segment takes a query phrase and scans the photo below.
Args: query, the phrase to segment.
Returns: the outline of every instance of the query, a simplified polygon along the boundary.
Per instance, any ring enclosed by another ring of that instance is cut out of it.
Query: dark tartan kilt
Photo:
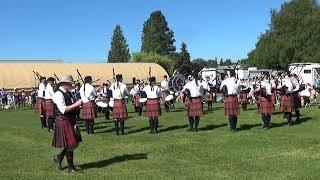
[[[118,100],[115,100],[114,103],[112,114],[112,118],[115,120],[120,120],[125,119],[129,116],[128,115],[126,107],[125,101],[121,100],[122,101]]]
[[[259,101],[260,101],[259,109],[259,113],[266,114],[270,114],[274,112],[274,105],[272,99],[272,97],[270,96],[268,97],[260,97]]]
[[[137,108],[140,104],[139,99],[140,101],[140,96],[137,92],[134,96],[134,104]]]
[[[293,95],[294,101],[294,109],[298,109],[302,107],[301,98],[299,94],[295,94]]]
[[[187,115],[190,117],[202,116],[203,115],[202,106],[203,106],[201,98],[190,98],[192,99],[188,99],[187,106]]]
[[[47,99],[46,101],[45,99],[45,104],[46,116],[47,118],[51,118],[55,116],[54,111],[54,104],[52,100],[51,99]]]
[[[240,95],[240,102],[247,102],[248,100],[248,93],[245,93],[241,92]]]
[[[233,97],[226,97],[225,100],[225,115],[231,116],[234,115],[236,116],[240,114],[240,110],[238,102],[238,98],[235,96]]]
[[[294,100],[293,96],[282,96],[281,104],[280,108],[280,112],[293,112],[294,110]]]
[[[52,145],[53,147],[62,148],[67,148],[68,150],[72,150],[76,148],[82,140],[78,138],[77,137],[74,129],[75,121],[70,119],[64,118],[66,119],[58,118],[56,120],[56,127],[53,139]]]
[[[96,116],[96,105],[94,101],[90,101],[88,102],[83,104],[82,109],[82,116],[81,118],[85,120],[91,120],[95,118]]]
[[[146,109],[145,116],[148,117],[157,117],[161,115],[159,100],[157,99],[148,99],[146,103]]]
[[[41,98],[37,98],[36,101],[35,112],[40,114],[41,115],[45,116],[46,112],[45,107],[45,99]]]
[[[278,103],[275,101],[277,101],[276,94],[274,93],[272,93],[271,97],[273,105],[274,104]]]
[[[206,92],[205,95],[205,102],[212,102],[213,100],[213,94],[210,92]]]

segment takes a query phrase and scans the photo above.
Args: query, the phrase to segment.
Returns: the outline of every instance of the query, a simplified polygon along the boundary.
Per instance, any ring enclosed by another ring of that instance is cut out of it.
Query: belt
[[[147,100],[158,100],[158,98],[147,98]]]
[[[231,95],[226,95],[224,96],[228,98],[229,97],[237,97],[237,95],[229,94]]]
[[[120,102],[124,101],[124,99],[114,99],[114,101]]]
[[[196,97],[190,97],[189,99],[191,100],[201,98],[200,96]]]

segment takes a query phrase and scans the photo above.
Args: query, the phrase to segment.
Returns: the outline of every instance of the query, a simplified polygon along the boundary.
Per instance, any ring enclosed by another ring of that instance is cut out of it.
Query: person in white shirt
[[[114,102],[112,114],[112,118],[114,119],[115,123],[115,130],[117,135],[119,135],[119,124],[120,126],[121,134],[124,135],[124,125],[125,125],[124,121],[127,119],[128,115],[125,101],[125,97],[129,94],[128,91],[127,87],[123,82],[122,84],[123,79],[122,74],[117,74],[116,77],[116,82],[111,85],[110,88],[112,91],[112,95],[114,99]]]
[[[162,95],[161,94],[161,88],[156,85],[156,78],[154,77],[150,77],[149,80],[149,85],[145,86],[143,90],[146,94],[147,95],[146,110],[145,114],[149,119],[150,133],[157,133],[158,131],[158,126],[159,122],[158,117],[161,115],[160,102],[159,102]]]
[[[89,134],[94,134],[94,120],[96,116],[96,106],[95,101],[94,101],[97,96],[97,94],[96,90],[92,85],[92,77],[90,76],[86,76],[84,79],[84,85],[82,85],[79,92],[80,92],[80,96],[83,103],[82,110],[82,116],[81,118],[85,120],[87,132]]]
[[[225,80],[223,80],[220,87],[220,91],[222,91],[224,88],[225,94],[225,115],[229,117],[230,129],[232,132],[236,132],[237,131],[236,126],[237,128],[237,122],[238,118],[236,117],[240,114],[240,110],[238,102],[238,97],[237,97],[240,91],[240,82],[235,77],[236,73],[232,72],[230,73],[230,77],[227,76]]]
[[[274,111],[274,104],[272,100],[272,85],[269,78],[270,77],[268,73],[267,73],[263,75],[263,80],[260,84],[255,91],[259,94],[259,101],[260,105],[258,111],[262,115],[263,127],[265,129],[269,129],[270,127],[271,116]]]
[[[291,123],[292,117],[292,113],[294,110],[294,100],[292,94],[293,89],[293,85],[289,77],[289,73],[287,73],[284,75],[284,79],[282,79],[282,86],[281,83],[278,87],[278,89],[281,89],[282,93],[282,97],[280,109],[280,112],[283,112],[285,117],[287,118],[288,124],[290,126],[292,126],[292,121]]]
[[[67,75],[60,78],[60,83],[59,81],[57,91],[53,97],[54,106],[56,114],[56,127],[53,138],[52,146],[58,148],[63,148],[63,150],[57,155],[52,158],[58,170],[62,170],[62,166],[61,164],[65,155],[68,163],[68,173],[77,173],[78,171],[74,165],[73,160],[73,151],[77,148],[79,144],[82,140],[79,128],[76,125],[76,111],[82,104],[82,100],[75,101],[70,91],[74,82],[71,75]]]
[[[139,101],[141,97],[140,94],[140,81],[138,80],[132,89],[133,91],[132,90],[133,96],[133,103],[135,110],[135,112],[140,112],[140,103]]]
[[[165,102],[166,97],[169,95],[170,95],[170,91],[168,87],[168,79],[167,75],[165,75],[163,80],[161,81],[160,85],[162,92],[162,101]],[[168,112],[170,111],[170,106],[166,103],[164,103],[164,106],[167,113]]]
[[[49,77],[47,80],[47,83],[45,93],[45,102],[46,118],[48,126],[48,131],[53,132],[53,124],[55,119],[54,108],[54,104],[52,99],[54,94],[54,92],[53,87],[52,87],[55,80],[53,77]]]
[[[300,122],[300,112],[299,108],[303,107],[302,106],[301,98],[299,94],[300,92],[300,86],[301,86],[299,82],[298,77],[296,74],[292,74],[290,79],[291,79],[293,85],[292,96],[293,94],[294,108],[296,117],[296,121],[295,121],[298,125]]]
[[[37,96],[36,105],[35,111],[40,114],[41,129],[46,128],[47,128],[45,113],[45,98],[44,100],[45,95],[46,83],[46,78],[44,77],[40,77],[39,81],[40,81],[38,88]]]
[[[191,81],[187,82],[184,86],[182,92],[184,92],[184,93],[188,100],[186,103],[187,111],[187,115],[189,120],[189,124],[190,126],[188,130],[189,131],[193,131],[197,132],[198,131],[198,127],[200,120],[200,116],[204,115],[203,114],[203,105],[202,101],[203,93],[203,87],[198,81],[197,74],[194,74],[194,76],[189,78],[191,78]]]
[[[207,76],[204,84],[205,86],[203,87],[204,91],[204,97],[205,101],[208,105],[208,110],[210,110],[211,112],[212,108],[214,95],[213,91],[211,91],[211,87],[214,85],[210,82],[213,82],[211,81],[209,76]]]

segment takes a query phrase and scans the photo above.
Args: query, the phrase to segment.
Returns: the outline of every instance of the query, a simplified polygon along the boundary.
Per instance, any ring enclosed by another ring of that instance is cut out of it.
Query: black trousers
[[[94,120],[92,119],[90,120],[85,120],[85,124],[86,128],[88,134],[94,134]]]
[[[200,117],[199,116],[193,117],[190,116],[188,117],[189,121],[189,131],[198,131],[198,126],[200,121]]]
[[[237,120],[238,120],[237,116],[233,115],[231,116],[229,116],[229,120],[230,128],[231,131],[236,131],[237,124]]]

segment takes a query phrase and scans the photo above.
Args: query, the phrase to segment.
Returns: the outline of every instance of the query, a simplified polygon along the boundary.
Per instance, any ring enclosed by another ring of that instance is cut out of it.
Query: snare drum
[[[98,107],[105,108],[109,106],[108,102],[109,104],[109,102],[106,98],[102,98],[102,99],[99,98],[95,100],[95,102]]]

